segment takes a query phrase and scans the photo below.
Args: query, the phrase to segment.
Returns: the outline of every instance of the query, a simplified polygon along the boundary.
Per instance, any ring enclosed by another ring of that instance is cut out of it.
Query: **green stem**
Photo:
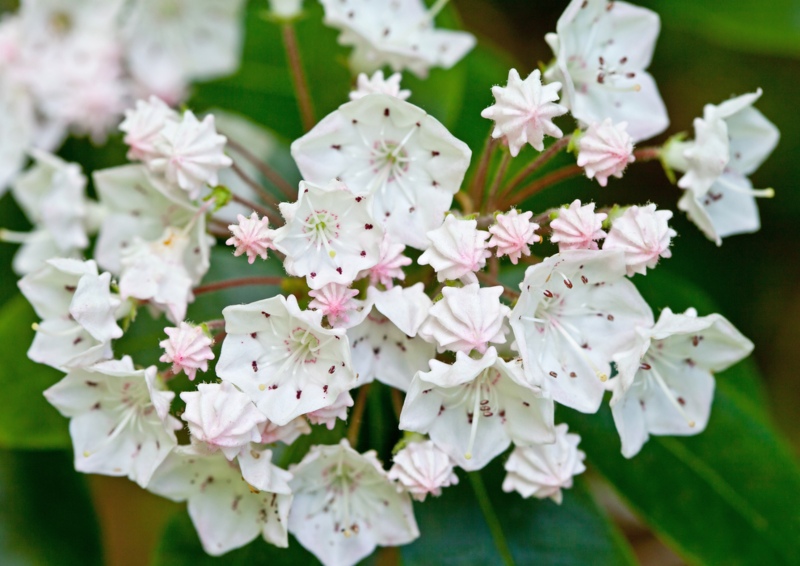
[[[492,535],[495,545],[503,561],[506,566],[514,566],[514,560],[501,526],[497,515],[493,507],[480,474],[481,473],[476,471],[467,474],[469,478],[474,492],[484,517]]]

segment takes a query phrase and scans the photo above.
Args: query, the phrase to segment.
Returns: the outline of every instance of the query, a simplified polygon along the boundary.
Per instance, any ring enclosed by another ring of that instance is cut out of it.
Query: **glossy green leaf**
[[[800,7],[795,0],[771,0],[767,2],[759,2],[755,0],[739,0],[731,2],[705,2],[693,0],[642,0],[639,4],[649,7],[661,14],[664,25],[686,30],[729,48],[741,51],[756,52],[773,55],[800,56]]]
[[[72,455],[66,452],[20,452],[0,450],[0,564],[7,566],[74,565],[89,566],[102,564],[102,553],[97,522],[83,477],[73,470]]]
[[[0,448],[31,449],[67,448],[71,446],[68,430],[68,421],[57,412],[43,397],[44,390],[59,381],[64,374],[49,367],[30,361],[25,354],[33,339],[34,333],[31,326],[37,319],[31,307],[21,295],[17,295],[0,309],[0,358],[3,362],[0,366],[0,388],[3,393],[3,407],[0,411]]]
[[[615,528],[600,511],[579,480],[573,489],[564,491],[564,500],[560,506],[549,500],[523,499],[516,493],[505,493],[500,489],[503,470],[497,459],[482,473],[490,500],[498,519],[515,564],[559,565],[570,564],[614,565],[635,563],[629,548]],[[407,566],[495,564],[503,564],[503,560],[481,511],[468,477],[461,473],[459,484],[445,489],[440,498],[429,498],[423,503],[415,503],[415,513],[422,536],[412,544],[402,547],[403,564]]]

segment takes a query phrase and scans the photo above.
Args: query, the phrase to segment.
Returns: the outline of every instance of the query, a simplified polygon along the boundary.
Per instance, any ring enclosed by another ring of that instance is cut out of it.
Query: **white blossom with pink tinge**
[[[307,414],[306,417],[311,424],[320,425],[325,425],[328,430],[332,430],[336,424],[336,420],[339,419],[343,421],[347,421],[347,408],[354,406],[354,401],[349,391],[345,391],[340,394],[332,405],[317,410]]]
[[[632,276],[636,273],[646,274],[647,268],[654,268],[661,257],[668,258],[672,256],[669,248],[671,239],[678,234],[668,226],[668,220],[672,218],[673,214],[670,210],[656,210],[655,203],[643,207],[633,206],[627,209],[624,214],[615,220],[603,244],[603,250],[618,249],[624,252],[627,272],[628,276]]]
[[[505,335],[508,331],[505,321],[511,309],[499,302],[504,288],[499,286],[486,288],[481,288],[477,283],[462,287],[445,287],[442,292],[443,298],[430,308],[429,316],[419,329],[419,334],[423,339],[437,344],[440,352],[447,350],[468,353],[474,349],[481,353],[485,352],[489,343],[506,343]]]
[[[515,448],[505,465],[507,475],[502,486],[504,492],[518,491],[525,499],[532,496],[540,499],[549,498],[558,504],[562,503],[562,489],[572,488],[573,477],[585,471],[585,454],[576,448],[581,440],[577,434],[569,434],[567,424],[560,424],[555,427],[556,435],[555,443],[535,445]]]
[[[180,122],[180,115],[157,96],[151,96],[148,100],[138,100],[134,109],[125,110],[125,118],[118,128],[125,133],[124,143],[129,146],[128,158],[132,160],[148,161],[158,156],[155,145],[168,121]]]
[[[218,184],[218,170],[232,166],[232,160],[223,153],[227,138],[216,133],[214,117],[210,114],[200,122],[191,111],[186,111],[181,121],[168,121],[155,145],[158,155],[147,163],[153,171],[163,174],[167,180],[189,193],[190,198],[195,199],[199,197],[203,187],[207,185],[214,186]]]
[[[605,237],[607,233],[602,230],[602,224],[608,215],[604,213],[595,213],[595,202],[582,206],[580,200],[575,199],[568,208],[561,208],[557,219],[553,220],[550,225],[552,230],[551,242],[559,244],[559,251],[584,249],[597,250],[598,246],[596,241]]]
[[[426,233],[431,245],[418,259],[419,265],[431,265],[436,272],[438,281],[453,280],[462,278],[469,283],[478,282],[474,272],[482,269],[491,253],[487,248],[486,240],[491,236],[488,232],[477,229],[477,221],[460,219],[452,215],[448,215],[441,227]]]
[[[541,237],[534,233],[540,226],[530,220],[533,214],[529,211],[520,214],[515,208],[505,214],[500,214],[495,218],[496,223],[488,229],[492,236],[487,247],[496,247],[497,258],[507,255],[513,264],[517,264],[522,255],[529,256],[530,252],[529,245],[541,241]]]
[[[454,463],[448,455],[437,447],[433,441],[411,442],[398,452],[393,458],[394,464],[387,474],[389,478],[400,483],[407,492],[417,501],[424,501],[429,494],[437,497],[441,495],[442,488],[457,484],[458,478],[454,471]]]
[[[321,311],[327,318],[328,323],[335,328],[339,322],[346,324],[350,321],[350,313],[355,311],[360,307],[359,302],[353,298],[360,292],[356,289],[352,289],[345,285],[341,285],[336,283],[330,283],[316,290],[311,290],[309,294],[313,299],[309,304],[309,308]]]
[[[595,178],[600,185],[605,187],[610,176],[621,178],[627,165],[635,161],[632,138],[627,132],[627,122],[613,123],[609,117],[601,123],[593,123],[580,138],[577,145],[579,150],[577,161],[577,165],[585,169],[586,175],[589,179]]]
[[[233,236],[226,241],[226,245],[235,246],[234,256],[247,255],[249,264],[253,264],[257,256],[267,260],[267,249],[275,249],[272,242],[272,232],[269,228],[268,218],[266,216],[259,219],[257,212],[253,212],[249,218],[245,217],[241,214],[237,215],[238,224],[233,224],[228,226]]]
[[[311,434],[311,428],[305,418],[301,416],[294,419],[285,425],[278,425],[270,421],[267,421],[261,425],[261,438],[260,443],[265,444],[271,444],[279,442],[289,445],[302,435]]]
[[[180,393],[181,399],[186,402],[186,409],[180,417],[188,423],[190,433],[194,439],[203,442],[222,451],[230,461],[246,446],[251,442],[260,442],[262,435],[258,427],[268,419],[258,409],[249,397],[240,391],[232,384],[228,382],[221,383],[200,383],[197,391]]]
[[[393,287],[393,279],[405,280],[405,274],[402,268],[411,264],[412,259],[402,254],[406,247],[402,244],[394,242],[388,234],[385,233],[380,245],[380,257],[378,264],[367,270],[363,270],[358,274],[357,278],[361,278],[369,276],[370,282],[370,286],[374,286],[379,283],[383,285],[388,289]]]
[[[161,341],[158,345],[166,351],[160,358],[161,362],[172,364],[172,372],[177,375],[183,370],[190,380],[194,380],[198,369],[204,372],[208,370],[208,360],[214,359],[214,355],[211,349],[213,341],[205,332],[202,327],[189,325],[185,322],[181,322],[178,327],[165,327],[164,332],[168,335],[168,339]]]
[[[357,86],[356,90],[350,92],[349,96],[350,100],[356,100],[364,97],[370,94],[385,94],[396,97],[402,100],[407,100],[411,94],[410,90],[400,88],[400,81],[403,79],[401,73],[395,73],[384,79],[384,74],[382,70],[378,70],[370,77],[365,73],[360,73],[357,78]]]
[[[512,156],[516,157],[523,146],[529,143],[538,151],[544,150],[544,135],[561,138],[564,133],[553,123],[552,119],[567,113],[567,108],[557,103],[561,83],[555,81],[542,86],[540,70],[535,70],[523,81],[515,69],[510,69],[506,87],[495,86],[491,89],[496,101],[494,105],[482,111],[481,116],[492,120],[496,123],[492,134],[493,138],[505,138]]]

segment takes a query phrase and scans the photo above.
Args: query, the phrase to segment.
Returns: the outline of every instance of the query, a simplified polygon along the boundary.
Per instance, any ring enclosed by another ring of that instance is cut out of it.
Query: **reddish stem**
[[[660,159],[662,147],[652,147],[646,147],[635,150],[633,154],[637,162],[643,162]]]
[[[486,273],[481,272],[477,272],[477,276],[479,280],[484,283],[493,286],[501,286],[503,289],[503,295],[512,300],[519,299],[520,293],[498,281],[497,279]]]
[[[505,199],[501,203],[501,209],[504,209],[514,203],[509,201],[510,197],[514,197],[514,202],[521,203],[545,188],[570,178],[584,174],[584,169],[576,165],[568,165],[552,172],[534,181],[514,194],[505,195]]]
[[[280,217],[270,210],[238,195],[231,193],[231,200],[239,203],[251,209],[255,212],[262,216],[266,216],[273,225],[277,224],[281,221]]]
[[[270,286],[281,286],[284,278],[275,276],[258,276],[254,277],[249,277],[233,279],[210,283],[196,287],[192,292],[196,295],[232,288],[247,286],[267,285]]]
[[[276,198],[263,187],[249,175],[235,162],[232,165],[232,170],[241,180],[258,194],[261,199],[269,206],[277,210],[277,206],[278,202]]]
[[[271,167],[242,145],[228,137],[227,145],[228,145],[248,161],[271,183],[290,201],[296,200],[297,194],[296,189],[276,171]]]
[[[367,383],[359,388],[358,394],[352,411],[350,415],[350,423],[347,434],[347,438],[350,444],[354,449],[357,443],[363,419],[363,416],[370,387],[371,384]]]
[[[305,131],[309,131],[315,125],[313,106],[302,64],[300,53],[293,25],[291,23],[287,23],[282,26],[283,38],[289,64],[289,68],[298,102],[302,122]]]
[[[572,137],[571,134],[559,139],[546,149],[535,159],[511,180],[501,194],[505,196],[523,183],[525,179],[555,156],[560,150],[568,145]]]

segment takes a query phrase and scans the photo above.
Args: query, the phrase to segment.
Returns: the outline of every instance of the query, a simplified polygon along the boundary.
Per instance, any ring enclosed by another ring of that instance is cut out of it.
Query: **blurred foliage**
[[[678,213],[672,223],[681,236],[674,241],[672,258],[635,282],[655,310],[668,306],[677,312],[694,305],[702,314],[720,311],[756,343],[756,356],[766,378],[762,380],[752,359],[718,376],[716,398],[707,432],[693,438],[652,438],[636,458],[624,460],[608,409],[587,417],[562,408],[557,415],[582,435],[589,462],[662,538],[693,564],[800,564],[800,475],[795,457],[773,425],[775,420],[796,440],[800,434],[795,418],[798,400],[795,357],[800,329],[800,253],[797,248],[800,195],[793,188],[800,176],[798,118],[793,87],[800,69],[800,2],[794,0],[718,2],[703,0],[641,0],[661,14],[663,29],[651,68],[674,122],[669,134],[688,129],[703,105],[762,87],[765,92],[757,107],[785,133],[777,151],[754,176],[756,186],[775,186],[779,196],[771,202],[759,201],[765,227],[759,234],[729,238],[719,250]],[[452,27],[460,20],[480,37],[480,45],[451,71],[434,70],[426,81],[404,76],[412,102],[428,110],[479,155],[491,125],[478,114],[491,103],[490,85],[504,83],[511,65],[526,73],[551,57],[542,35],[553,30],[565,0],[454,0],[439,20]],[[0,564],[94,564],[102,561],[96,523],[81,476],[75,474],[67,453],[4,451],[0,456]],[[527,501],[500,491],[498,460],[483,475],[511,551],[519,564],[630,563],[630,551],[580,481],[559,507],[548,501]],[[33,313],[16,293],[9,266],[14,247],[0,245],[0,356],[0,381],[5,399],[0,418],[0,448],[42,449],[69,446],[66,421],[42,398],[42,391],[58,379],[58,372],[31,363],[24,355],[32,336]],[[197,86],[188,105],[201,111],[216,107],[237,111],[273,132],[285,144],[303,134],[277,25],[262,18],[265,1],[251,0],[247,21],[247,37],[242,68],[235,76]],[[500,562],[493,539],[465,475],[459,486],[447,489],[442,497],[415,506],[423,537],[399,553],[404,564]],[[306,0],[306,16],[296,26],[318,120],[345,101],[353,79],[345,64],[348,50],[336,44],[337,32],[322,26],[320,5]],[[596,200],[599,204],[652,202],[674,210],[678,191],[666,181],[657,163],[631,166],[625,179],[602,189],[582,178],[561,184],[526,203],[536,212],[578,198]],[[282,552],[258,541],[219,560],[205,556],[184,510],[170,520],[155,556],[155,564],[311,563],[308,553],[296,544]],[[375,446],[385,460],[396,437],[386,390],[376,386],[370,395],[361,445]],[[117,348],[142,364],[156,363],[162,324],[143,311]],[[70,139],[61,154],[80,162],[88,172],[123,162],[124,150],[117,135],[107,147],[97,148],[86,140]],[[263,298],[276,290],[256,287],[199,296],[188,316],[197,321],[218,317],[221,306]],[[280,265],[272,261],[251,267],[219,246],[206,281],[279,273]],[[24,230],[26,222],[9,196],[0,199],[0,226]],[[140,555],[109,554],[116,563],[142,564],[149,550]],[[283,150],[275,166],[294,180],[297,175]],[[512,164],[517,169],[536,155],[529,147]],[[511,284],[519,280],[520,271],[503,274]],[[286,450],[283,461],[297,461],[299,454]],[[319,441],[334,442],[340,428]],[[14,2],[0,0],[0,11]],[[187,383],[174,379],[176,389]]]

